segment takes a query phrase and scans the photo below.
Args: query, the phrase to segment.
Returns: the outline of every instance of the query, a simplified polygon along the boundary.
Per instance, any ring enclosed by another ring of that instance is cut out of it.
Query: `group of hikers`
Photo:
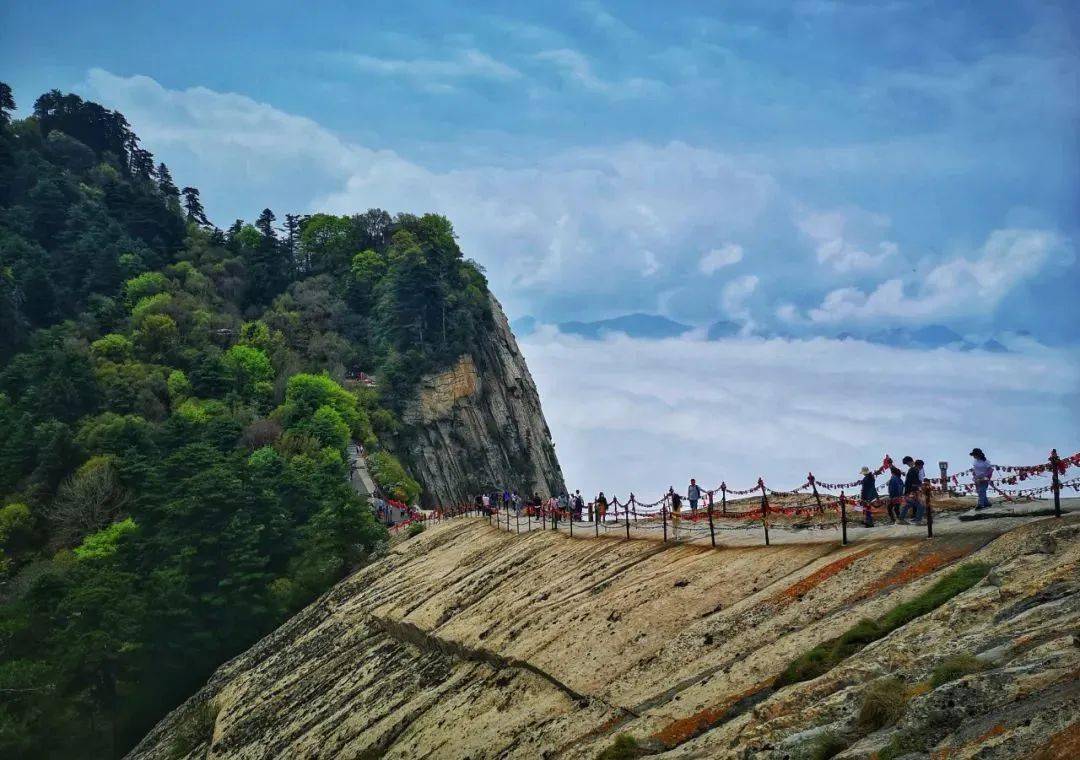
[[[915,525],[923,525],[931,484],[925,473],[925,462],[905,455],[901,461],[907,468],[906,473],[891,463],[888,468],[887,495],[884,500],[890,524],[911,524],[907,518],[911,516]],[[969,453],[973,460],[972,472],[977,495],[976,509],[981,510],[990,506],[988,492],[992,479],[994,468],[981,448],[975,448]],[[877,489],[875,472],[865,466],[860,469],[862,474],[860,500],[864,515],[865,527],[874,527],[873,507],[878,505],[882,499]]]
[[[931,484],[925,473],[925,461],[905,455],[901,460],[907,472],[892,464],[879,472],[888,474],[886,498],[878,494],[875,470],[862,466],[860,502],[866,527],[874,527],[873,508],[884,502],[890,523],[924,525]],[[475,509],[489,513],[505,510],[520,515],[560,514],[571,515],[575,521],[605,522],[610,503],[602,490],[592,501],[586,501],[578,489],[572,494],[565,492],[545,499],[538,495],[523,497],[515,489],[479,494],[474,499]],[[708,498],[708,493],[691,477],[685,497],[671,486],[664,498],[673,523],[677,526],[680,520],[684,498],[688,505],[691,518],[695,517],[702,501]],[[970,453],[973,459],[972,473],[977,495],[976,509],[980,510],[990,506],[988,495],[994,468],[980,448],[974,448]]]
[[[505,510],[519,514],[534,516],[547,513],[572,514],[574,520],[581,521],[585,520],[603,522],[610,504],[602,490],[594,500],[587,502],[578,489],[572,495],[565,491],[556,496],[552,496],[545,499],[536,494],[530,497],[522,497],[515,489],[507,491],[478,494],[474,499],[474,506],[479,510],[490,513],[494,511]]]

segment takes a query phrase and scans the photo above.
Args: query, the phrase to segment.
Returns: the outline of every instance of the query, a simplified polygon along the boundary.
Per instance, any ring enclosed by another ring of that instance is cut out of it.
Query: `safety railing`
[[[927,538],[933,538],[933,500],[946,495],[967,495],[977,489],[972,469],[949,475],[942,466],[941,478],[923,479],[917,493],[899,497],[881,497],[866,500],[849,498],[846,491],[861,485],[861,480],[846,482],[822,482],[809,472],[805,483],[786,491],[769,488],[762,477],[750,488],[731,488],[723,481],[717,488],[700,490],[702,506],[685,509],[675,505],[684,499],[670,491],[654,501],[644,502],[631,493],[625,501],[615,496],[605,502],[595,501],[578,509],[562,508],[552,503],[514,506],[508,503],[485,506],[473,504],[437,509],[431,514],[409,520],[440,521],[466,515],[486,517],[491,524],[515,533],[546,529],[583,533],[646,537],[654,530],[663,541],[691,542],[707,538],[715,548],[718,534],[761,529],[766,547],[771,544],[770,528],[796,532],[828,530],[839,530],[842,545],[849,543],[848,528],[853,516],[861,516],[864,525],[873,525],[879,516],[903,521],[908,506],[923,514]],[[1054,449],[1045,463],[1033,465],[993,465],[996,472],[1005,475],[991,480],[988,486],[1006,501],[1053,498],[1055,516],[1061,517],[1061,492],[1068,488],[1080,492],[1080,477],[1062,479],[1071,468],[1080,467],[1080,451],[1063,459]],[[887,454],[873,475],[889,471],[894,461]],[[961,480],[972,475],[971,483]]]

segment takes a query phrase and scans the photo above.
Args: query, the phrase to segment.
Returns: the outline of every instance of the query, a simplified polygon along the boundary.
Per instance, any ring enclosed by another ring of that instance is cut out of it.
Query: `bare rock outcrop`
[[[405,453],[415,477],[423,484],[425,505],[456,505],[480,491],[515,489],[527,494],[550,495],[564,490],[563,477],[533,379],[498,301],[491,297],[494,329],[474,355],[463,355],[449,370],[422,378],[417,396],[405,411],[404,420],[414,432],[407,443]]]
[[[547,530],[517,537],[476,518],[451,520],[395,547],[386,558],[354,574],[257,646],[221,668],[203,690],[162,722],[132,753],[133,759],[167,758],[198,703],[214,703],[217,715],[190,758],[594,758],[624,732],[636,738],[638,753],[675,758],[802,758],[825,734],[843,740],[843,758],[867,760],[882,752],[919,757],[961,758],[1070,757],[1077,743],[1080,601],[1080,519],[1036,520],[1001,534],[979,527],[932,539],[866,540],[852,546],[807,543],[712,550],[700,546],[608,538],[575,539]],[[776,677],[792,659],[866,618],[875,619],[918,596],[959,565],[976,561],[989,570],[976,584],[812,679],[777,689]],[[876,730],[859,726],[859,708],[869,686],[885,677],[898,678],[911,696],[897,721]],[[945,683],[932,684],[933,669],[960,652],[976,656],[983,666]]]

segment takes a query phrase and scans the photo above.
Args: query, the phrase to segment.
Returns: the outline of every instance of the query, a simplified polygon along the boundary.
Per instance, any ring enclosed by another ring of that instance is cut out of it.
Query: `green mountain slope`
[[[287,215],[280,231],[268,209],[251,225],[238,220],[224,233],[208,223],[194,187],[177,188],[165,164],[156,164],[120,114],[55,90],[36,101],[32,117],[13,121],[11,91],[0,85],[0,495],[0,755],[11,757],[106,757],[119,755],[213,671],[365,560],[386,534],[346,482],[345,447],[353,439],[378,452],[389,482],[380,484],[400,498],[416,498],[420,488],[389,453],[402,430],[398,415],[420,374],[443,368],[483,339],[493,322],[486,282],[478,266],[464,259],[446,218],[370,211],[352,217]],[[375,387],[349,380],[362,372],[378,379]]]

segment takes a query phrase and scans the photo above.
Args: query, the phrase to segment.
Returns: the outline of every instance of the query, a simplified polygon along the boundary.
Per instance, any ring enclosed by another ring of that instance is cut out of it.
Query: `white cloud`
[[[1080,385],[1080,354],[1031,345],[1014,354],[896,349],[855,341],[734,339],[712,342],[689,338],[656,341],[614,336],[602,341],[585,340],[544,329],[520,342],[536,381],[569,487],[589,492],[656,494],[670,486],[684,487],[692,475],[709,488],[725,479],[734,487],[745,487],[762,474],[775,489],[801,484],[809,470],[824,480],[855,480],[861,465],[878,463],[885,452],[897,457],[910,453],[931,462],[950,460],[954,471],[968,466],[967,452],[977,444],[999,463],[1039,463],[1051,447],[1072,452],[1080,447],[1077,389]]]
[[[896,254],[898,249],[894,242],[882,240],[867,246],[857,241],[862,237],[878,236],[889,226],[889,219],[883,215],[852,209],[824,211],[813,211],[805,208],[799,210],[796,217],[796,223],[801,232],[814,242],[817,261],[841,273],[874,269]]]
[[[784,303],[776,308],[776,316],[781,321],[790,324],[794,324],[803,320],[798,311],[797,307],[793,304],[789,303]]]
[[[454,223],[464,250],[487,268],[495,289],[511,309],[524,298],[531,309],[546,297],[596,293],[598,271],[603,273],[602,291],[637,301],[633,288],[646,272],[658,278],[678,271],[683,251],[749,234],[778,200],[778,189],[769,175],[747,170],[730,156],[676,142],[665,145],[631,143],[556,153],[532,166],[521,168],[485,166],[435,171],[390,151],[372,149],[343,139],[308,118],[291,115],[242,95],[199,88],[169,90],[147,76],[121,77],[93,69],[83,91],[126,114],[145,144],[167,159],[178,179],[201,186],[211,215],[228,199],[251,198],[250,218],[263,209],[352,213],[375,206],[392,210],[445,213]]]
[[[581,8],[589,17],[597,28],[619,41],[623,42],[636,40],[640,36],[631,27],[608,11],[598,2],[586,2],[581,4]]]
[[[345,54],[341,57],[361,70],[388,76],[401,76],[425,85],[432,82],[473,78],[507,82],[521,78],[522,74],[515,68],[477,49],[465,49],[448,58],[442,59],[421,58],[409,59],[382,58],[363,54]]]
[[[744,251],[741,245],[728,242],[719,248],[713,249],[702,256],[698,266],[699,270],[704,274],[709,275],[725,267],[738,263],[743,259]]]
[[[549,63],[558,71],[561,77],[586,91],[615,99],[633,98],[656,94],[666,88],[663,83],[652,78],[633,77],[617,80],[607,80],[596,74],[590,61],[582,52],[569,48],[559,48],[539,52],[534,56],[537,60]]]
[[[726,314],[732,317],[746,321],[750,320],[750,312],[745,301],[755,292],[759,281],[758,277],[754,275],[743,275],[727,283],[721,291],[721,304]]]
[[[655,253],[650,250],[646,250],[644,253],[644,265],[642,269],[642,274],[647,277],[654,275],[659,271],[660,265]]]
[[[605,292],[622,291],[639,282],[642,275],[671,271],[687,246],[704,238],[743,232],[758,224],[777,194],[772,178],[744,171],[724,155],[676,143],[658,147],[633,143],[598,149],[567,151],[528,169],[472,168],[437,174],[417,168],[407,176],[354,172],[342,190],[315,201],[314,206],[342,213],[375,204],[388,207],[431,210],[446,214],[454,221],[466,250],[487,266],[500,292],[505,290],[542,296],[547,292],[597,292],[596,274],[602,272]]]
[[[1039,273],[1053,257],[1067,264],[1073,255],[1069,244],[1057,234],[1046,230],[1006,229],[993,231],[978,253],[973,258],[959,257],[949,259],[923,273],[916,282],[907,285],[901,279],[889,279],[868,293],[852,286],[828,292],[819,307],[809,311],[811,322],[831,324],[853,321],[893,320],[911,322],[948,317],[987,314],[1017,285]]]

